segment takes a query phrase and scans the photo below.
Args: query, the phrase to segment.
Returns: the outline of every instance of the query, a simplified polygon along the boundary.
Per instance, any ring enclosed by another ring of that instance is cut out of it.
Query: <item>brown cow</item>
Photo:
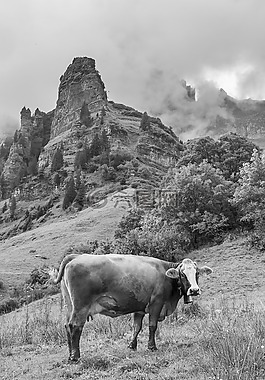
[[[208,267],[199,268],[191,259],[185,259],[179,264],[168,262],[152,257],[142,256],[109,254],[105,255],[93,255],[85,254],[81,255],[71,254],[64,258],[53,282],[58,283],[62,280],[61,285],[62,291],[67,308],[67,317],[66,328],[71,362],[77,361],[80,357],[79,341],[85,321],[97,313],[112,317],[116,317],[130,313],[134,313],[134,326],[132,339],[129,345],[131,349],[137,349],[137,337],[142,327],[142,321],[145,314],[149,312],[149,335],[148,348],[156,351],[155,335],[158,321],[162,320],[174,311],[180,298],[184,296],[184,303],[192,302],[191,296],[199,295],[198,276],[202,273],[209,274],[213,271]]]

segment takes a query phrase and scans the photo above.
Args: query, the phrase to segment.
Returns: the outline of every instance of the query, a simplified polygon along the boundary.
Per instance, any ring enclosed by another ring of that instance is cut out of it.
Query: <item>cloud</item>
[[[0,142],[2,138],[9,137],[13,137],[15,130],[19,129],[19,123],[16,119],[11,117],[8,115],[2,115],[4,114],[0,115]]]
[[[160,106],[162,114],[169,108],[168,116],[181,101],[182,90],[178,83],[182,78],[196,87],[201,87],[206,78],[215,82],[233,96],[242,97],[264,98],[265,84],[265,56],[263,51],[265,26],[264,22],[265,0],[162,0],[61,0],[53,0],[52,4],[46,0],[11,0],[7,2],[0,0],[1,23],[0,32],[4,38],[0,39],[0,116],[5,114],[17,119],[20,111],[24,105],[34,111],[37,107],[46,112],[55,107],[60,76],[75,56],[86,56],[95,58],[110,99],[130,105],[142,111],[158,112]],[[222,79],[222,72],[234,73],[235,82],[232,88],[234,92],[230,93],[230,83]],[[238,67],[252,69],[238,72]],[[166,103],[159,105],[161,99]]]

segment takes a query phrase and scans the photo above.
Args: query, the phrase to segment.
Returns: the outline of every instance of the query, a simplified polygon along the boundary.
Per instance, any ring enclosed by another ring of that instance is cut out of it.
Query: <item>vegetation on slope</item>
[[[18,378],[27,380],[33,378],[44,379],[65,378],[84,379],[88,376],[92,379],[119,379],[124,376],[128,379],[156,379],[167,380],[179,378],[189,380],[219,379],[228,380],[263,380],[265,373],[264,349],[265,339],[264,312],[257,311],[252,304],[246,303],[230,305],[223,303],[206,308],[203,304],[182,307],[176,316],[171,317],[161,324],[158,339],[158,352],[152,353],[146,349],[148,328],[146,320],[139,338],[139,351],[132,351],[126,348],[130,335],[131,316],[126,316],[115,319],[99,316],[86,325],[81,341],[83,354],[79,363],[73,366],[67,364],[67,347],[62,318],[63,314],[60,303],[50,299],[44,303],[36,304],[34,308],[27,307],[19,313],[2,317],[0,331],[0,353],[3,379]]]

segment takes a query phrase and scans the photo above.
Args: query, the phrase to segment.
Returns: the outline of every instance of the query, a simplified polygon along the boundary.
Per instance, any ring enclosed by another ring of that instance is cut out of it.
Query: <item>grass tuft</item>
[[[229,306],[222,305],[221,309],[216,310],[212,312],[201,331],[202,338],[200,342],[203,354],[208,363],[205,368],[212,378],[218,380],[260,380],[265,378],[265,313],[256,310],[248,304],[239,307],[235,305]]]

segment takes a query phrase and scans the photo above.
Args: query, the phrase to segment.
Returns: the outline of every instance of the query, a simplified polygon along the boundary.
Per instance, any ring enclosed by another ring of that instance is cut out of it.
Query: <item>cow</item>
[[[129,344],[129,349],[137,350],[137,337],[141,329],[144,315],[149,313],[149,332],[148,349],[156,350],[155,334],[158,322],[163,320],[174,311],[180,298],[184,296],[184,303],[192,302],[192,297],[201,293],[198,283],[199,274],[210,274],[213,270],[206,266],[199,268],[196,263],[187,258],[179,264],[158,259],[153,257],[116,254],[97,255],[85,254],[68,254],[61,262],[59,271],[55,270],[51,274],[55,283],[61,282],[61,287],[64,300],[67,307],[66,328],[69,351],[69,362],[77,362],[80,358],[79,342],[84,324],[96,314],[102,314],[111,317],[116,317],[134,312],[134,321],[132,338]]]

